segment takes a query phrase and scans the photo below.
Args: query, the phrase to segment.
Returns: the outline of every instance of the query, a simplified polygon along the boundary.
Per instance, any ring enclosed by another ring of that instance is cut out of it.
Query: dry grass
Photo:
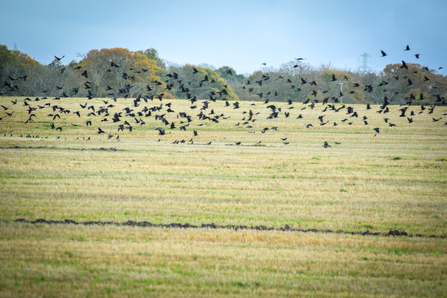
[[[0,228],[3,244],[0,249],[2,268],[2,284],[4,296],[99,296],[113,294],[121,296],[161,295],[166,296],[214,296],[220,294],[258,296],[294,296],[298,295],[319,296],[345,296],[350,294],[355,297],[384,296],[445,296],[446,292],[444,285],[447,264],[445,243],[435,239],[422,239],[367,237],[297,233],[217,230],[182,230],[174,229],[64,226],[64,228],[42,225],[1,224]]]
[[[216,123],[194,120],[186,131],[165,129],[169,134],[160,137],[154,129],[164,125],[150,117],[142,128],[130,117],[135,130],[120,132],[120,140],[97,134],[97,127],[116,135],[116,125],[93,120],[93,128],[85,128],[85,119],[72,114],[61,115],[55,126],[63,126],[62,134],[48,128],[49,109],[36,110],[37,119],[33,123],[23,124],[29,115],[24,106],[12,106],[16,113],[0,121],[0,146],[8,149],[0,149],[0,219],[9,220],[20,218],[56,220],[149,221],[154,223],[229,224],[321,229],[380,232],[396,229],[412,234],[447,235],[447,127],[431,118],[445,117],[446,107],[436,107],[435,113],[416,115],[412,124],[400,117],[397,106],[390,107],[391,113],[384,115],[376,113],[377,106],[367,112],[364,105],[352,105],[361,117],[352,119],[345,113],[321,112],[321,108],[301,110],[302,104],[295,104],[290,117],[266,120],[270,111],[261,103],[241,103],[241,109],[234,110],[219,102],[209,104],[216,113],[231,117]],[[442,281],[446,279],[445,239],[403,239],[333,235],[243,231],[197,231],[104,227],[33,226],[18,224],[1,224],[0,250],[3,272],[0,276],[0,296],[63,296],[65,291],[76,296],[121,295],[167,295],[204,296],[227,295],[308,296],[446,296]],[[85,99],[63,99],[53,103],[76,112]],[[258,114],[251,130],[244,127],[242,112],[250,110]],[[171,100],[175,112],[189,110],[190,102]],[[195,145],[172,144],[173,140],[191,139],[196,129]],[[323,114],[331,122],[323,127],[318,124],[317,117]],[[180,125],[175,113],[167,113],[166,118]],[[120,98],[114,110],[119,111],[127,104]],[[398,126],[389,128],[383,120],[386,116]],[[0,103],[8,107],[12,98],[0,98]],[[265,127],[278,127],[278,131],[260,132]],[[370,125],[364,125],[360,118],[366,114]],[[381,133],[374,137],[373,127],[381,127]],[[322,148],[323,141],[328,141],[333,148]],[[410,107],[406,114],[413,110],[418,114],[420,107]],[[101,105],[101,100],[91,100],[89,104]],[[306,130],[305,123],[312,123],[314,127]],[[286,110],[288,104],[274,103]],[[286,138],[290,144],[284,145],[280,138]],[[113,148],[117,151],[105,151],[98,148]],[[187,114],[199,114],[198,108]],[[40,138],[23,138],[29,134]],[[233,145],[240,140],[244,146]],[[304,119],[295,119],[301,113]]]

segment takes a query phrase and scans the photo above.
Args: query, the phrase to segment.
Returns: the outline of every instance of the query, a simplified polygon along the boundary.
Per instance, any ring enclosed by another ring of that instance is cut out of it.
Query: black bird
[[[402,60],[402,66],[399,68],[403,68],[408,69],[408,67],[405,61]]]
[[[60,61],[62,59],[66,56],[64,54],[63,56],[59,58],[60,57],[54,56],[56,60]]]
[[[380,133],[379,128],[373,128],[374,131],[376,131],[376,133]]]
[[[326,140],[323,145],[324,149],[325,148],[331,147]]]
[[[100,128],[98,126],[98,134],[105,133],[105,131],[104,131]]]
[[[387,55],[382,49],[381,52],[382,56],[380,57],[384,57],[387,56]]]

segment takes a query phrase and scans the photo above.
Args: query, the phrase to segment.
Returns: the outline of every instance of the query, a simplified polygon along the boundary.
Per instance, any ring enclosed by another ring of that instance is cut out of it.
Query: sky
[[[230,66],[239,74],[248,74],[261,69],[263,62],[268,67],[278,68],[283,64],[298,58],[305,58],[304,62],[315,67],[324,65],[346,70],[356,70],[363,65],[363,54],[368,53],[367,66],[373,71],[380,71],[389,63],[416,62],[447,76],[447,0],[336,0],[277,1],[251,0],[207,0],[169,1],[135,0],[124,1],[80,0],[74,1],[38,0],[3,0],[0,13],[0,43],[11,49],[15,47],[41,63],[48,64],[56,57],[66,56],[62,61],[65,65],[74,60],[79,60],[92,49],[120,47],[135,51],[155,48],[161,58],[180,65],[187,63],[197,65],[206,63],[215,67]],[[408,44],[411,51],[403,51]],[[388,54],[382,58],[381,50]],[[415,54],[421,54],[417,60]]]

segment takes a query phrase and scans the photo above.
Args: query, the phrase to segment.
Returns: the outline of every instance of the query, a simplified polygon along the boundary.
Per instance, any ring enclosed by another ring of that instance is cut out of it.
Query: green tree
[[[232,86],[237,83],[242,84],[245,77],[241,74],[237,74],[235,70],[232,68],[228,66],[222,66],[216,70],[217,73]]]
[[[9,95],[24,94],[34,95],[39,93],[37,89],[38,85],[36,85],[36,79],[31,76],[31,74],[35,74],[39,75],[39,78],[45,77],[45,73],[47,69],[34,59],[30,58],[27,54],[14,50],[9,50],[5,45],[0,45],[0,78],[2,82],[4,81],[16,87],[12,91],[8,88],[3,89],[4,93]],[[24,79],[11,80],[10,78],[16,79],[20,77]]]
[[[215,71],[210,68],[189,64],[181,66],[177,65],[171,65],[168,69],[168,75],[171,74],[176,73],[181,81],[171,78],[167,81],[168,86],[172,85],[172,92],[179,98],[186,98],[195,96],[199,99],[209,99],[210,94],[220,100],[240,100],[231,86]]]

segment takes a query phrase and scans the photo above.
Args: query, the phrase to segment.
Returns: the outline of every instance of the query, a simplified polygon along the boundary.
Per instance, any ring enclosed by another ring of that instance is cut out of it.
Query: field
[[[221,115],[217,122],[197,119],[203,101],[196,102],[197,109],[191,109],[189,100],[170,100],[142,102],[135,110],[171,102],[172,114],[165,107],[148,117],[123,117],[134,129],[117,132],[118,124],[111,121],[113,114],[133,105],[133,100],[118,99],[108,116],[87,116],[88,111],[79,105],[106,106],[102,99],[63,98],[59,100],[28,101],[36,110],[29,112],[22,97],[1,97],[0,123],[0,297],[152,296],[175,297],[219,296],[316,297],[334,296],[377,297],[447,297],[447,125],[447,107],[436,107],[431,114],[417,105],[408,108],[405,115],[414,119],[412,123],[400,115],[401,106],[389,106],[390,113],[378,113],[380,106],[351,105],[360,117],[352,117],[345,108],[336,112],[319,104],[313,109],[301,103],[257,102],[242,102],[237,110],[221,101],[210,102],[205,115]],[[148,222],[156,225],[175,223],[195,225],[209,224],[243,226],[247,229],[175,228],[104,225],[81,225],[14,222],[18,219],[55,221]],[[184,132],[178,128],[189,123],[177,115],[182,111],[194,116]],[[278,118],[266,119],[272,112],[269,103],[283,109]],[[173,130],[154,117],[163,114],[167,122],[176,122]],[[53,111],[45,102],[71,110],[67,113]],[[302,230],[316,229],[321,232],[280,231],[285,227]],[[395,229],[411,236],[384,236]],[[338,232],[370,232],[366,236]],[[320,115],[331,122],[320,126]],[[245,124],[251,111],[255,120]],[[276,230],[249,229],[262,226]],[[50,129],[51,122],[63,130]],[[158,126],[167,132],[159,136]],[[88,119],[94,124],[90,127],[85,125]],[[33,112],[36,116],[24,124]],[[362,116],[367,116],[368,126],[363,121]],[[97,134],[99,126],[106,133]],[[72,112],[80,110],[80,117]],[[326,140],[331,147],[323,147]],[[335,110],[343,104],[334,104]]]

